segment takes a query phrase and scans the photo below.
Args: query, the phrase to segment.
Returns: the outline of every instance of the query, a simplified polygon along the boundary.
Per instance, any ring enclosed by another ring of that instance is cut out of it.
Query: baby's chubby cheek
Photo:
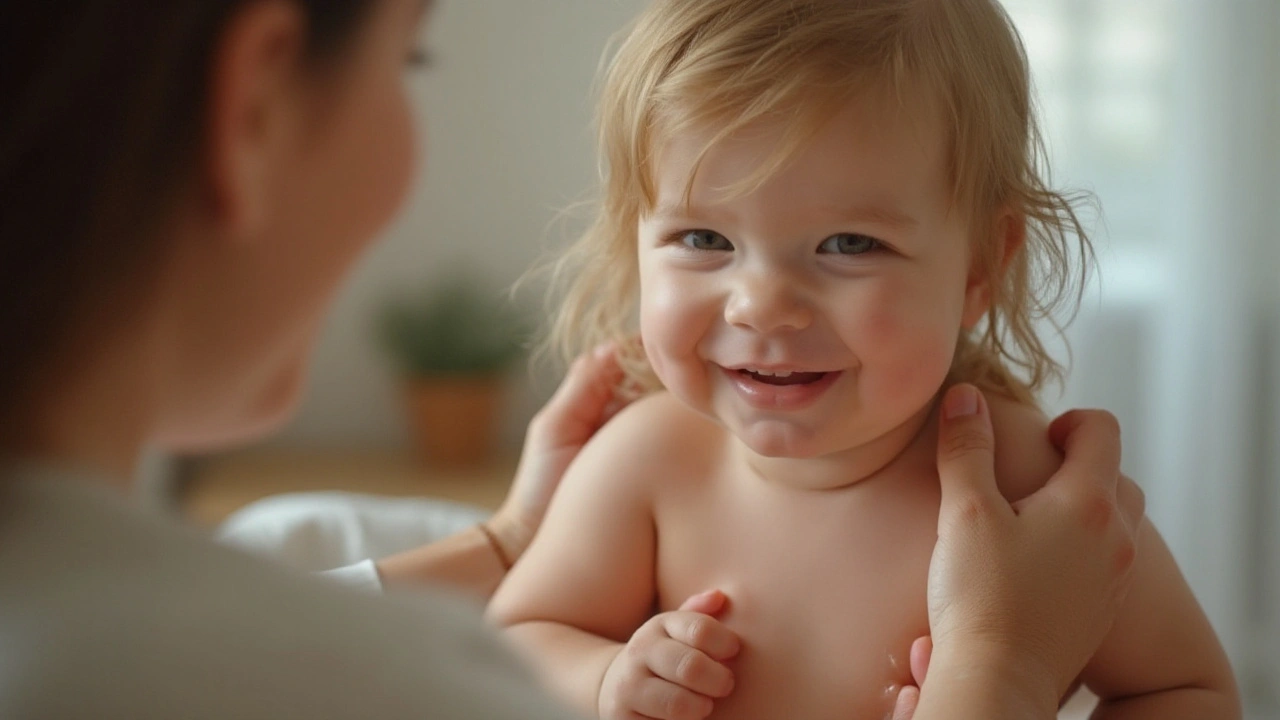
[[[680,294],[659,285],[645,288],[641,305],[640,322],[641,336],[645,353],[655,373],[667,388],[681,396],[697,391],[697,387],[705,384],[705,367],[697,352],[706,326],[689,307],[679,301]]]
[[[860,359],[864,378],[870,382],[866,389],[886,400],[891,398],[924,404],[939,390],[950,369],[960,325],[944,313],[930,312],[903,304],[889,304],[867,313],[860,320],[857,334],[860,339],[855,350]]]

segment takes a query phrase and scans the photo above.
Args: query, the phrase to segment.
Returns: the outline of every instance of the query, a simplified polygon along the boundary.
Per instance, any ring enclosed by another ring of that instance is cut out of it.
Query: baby
[[[582,710],[602,718],[873,720],[888,714],[898,687],[911,680],[907,659],[912,640],[927,634],[926,575],[936,533],[940,494],[935,463],[937,399],[952,382],[975,382],[985,391],[996,434],[998,483],[1010,502],[1036,491],[1060,464],[1033,396],[1059,372],[1036,334],[1036,322],[1072,292],[1091,253],[1071,200],[1045,186],[1024,50],[1007,16],[993,0],[658,0],[644,13],[612,60],[602,93],[600,143],[607,170],[600,214],[560,267],[571,285],[554,333],[570,352],[640,331],[643,347],[631,352],[631,379],[648,393],[602,430],[571,467],[536,540],[492,601],[490,616],[531,655],[548,680]],[[1080,678],[1103,701],[1096,718],[1238,718],[1235,684],[1222,648],[1158,533],[1145,525],[1130,593],[1113,629]],[[702,614],[681,609],[682,602],[712,588],[718,595]]]

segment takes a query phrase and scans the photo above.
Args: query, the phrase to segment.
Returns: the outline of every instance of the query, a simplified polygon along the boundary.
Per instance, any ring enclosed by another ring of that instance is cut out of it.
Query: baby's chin
[[[875,428],[863,428],[858,437],[848,437],[848,432],[834,432],[833,428],[824,425],[822,417],[812,418],[798,414],[789,417],[785,414],[772,416],[762,413],[757,417],[744,416],[735,399],[717,395],[704,386],[676,382],[660,377],[665,387],[685,408],[714,422],[753,454],[770,459],[788,459],[805,460],[844,454],[866,443],[876,436]]]
[[[870,426],[836,428],[809,425],[803,421],[767,418],[751,419],[715,417],[716,421],[752,453],[764,458],[801,460],[826,459],[844,461],[857,459],[860,452],[874,448],[877,455],[887,452],[895,456],[913,442],[919,431],[908,434],[897,432],[902,426],[888,426],[880,423]],[[883,443],[896,437],[900,447],[889,449]]]
[[[810,459],[820,457],[840,450],[840,448],[827,448],[818,435],[810,429],[792,422],[771,419],[757,420],[746,423],[725,423],[722,418],[721,423],[745,446],[754,453],[763,457],[782,459]]]

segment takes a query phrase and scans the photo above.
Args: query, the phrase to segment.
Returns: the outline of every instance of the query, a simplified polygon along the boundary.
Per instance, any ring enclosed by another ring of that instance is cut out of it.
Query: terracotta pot
[[[503,391],[502,378],[495,376],[459,376],[434,378],[412,378],[405,383],[406,404],[416,444],[426,461],[437,465],[452,466],[476,465],[491,460]]]

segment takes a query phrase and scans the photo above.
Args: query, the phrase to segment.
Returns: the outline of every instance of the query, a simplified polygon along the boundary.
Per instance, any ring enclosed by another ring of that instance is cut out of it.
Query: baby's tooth
[[[791,371],[776,371],[758,370],[748,371],[759,376],[785,378],[789,377],[794,373]]]

